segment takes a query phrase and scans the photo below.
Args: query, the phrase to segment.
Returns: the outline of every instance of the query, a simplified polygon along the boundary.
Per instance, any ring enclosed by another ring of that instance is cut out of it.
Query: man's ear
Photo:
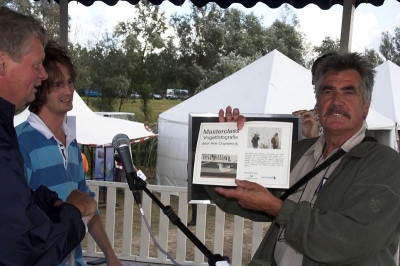
[[[6,65],[7,57],[8,57],[6,53],[2,51],[0,51],[0,76],[4,76],[6,71]]]

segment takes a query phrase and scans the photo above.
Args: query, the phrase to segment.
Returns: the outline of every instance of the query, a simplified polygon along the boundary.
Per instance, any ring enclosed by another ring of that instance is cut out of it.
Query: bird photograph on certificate
[[[237,168],[237,155],[217,154],[202,154],[200,178],[215,178],[234,179],[236,178]]]
[[[235,179],[246,180],[258,183],[266,187],[273,188],[288,188],[290,172],[289,169],[291,153],[292,133],[292,123],[284,122],[256,121],[245,122],[243,129],[237,130],[237,123],[201,123],[197,142],[193,172],[193,184],[202,184],[236,186]]]

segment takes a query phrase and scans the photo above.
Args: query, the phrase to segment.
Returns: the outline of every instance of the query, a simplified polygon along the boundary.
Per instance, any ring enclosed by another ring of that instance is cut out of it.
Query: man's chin
[[[332,121],[327,121],[327,123],[325,123],[324,130],[325,131],[339,131],[344,129],[347,121],[341,120],[343,121],[337,121],[339,120],[334,121],[330,120]]]
[[[24,105],[25,106],[29,106],[31,102],[32,103],[35,99],[35,97],[30,97],[26,102]]]

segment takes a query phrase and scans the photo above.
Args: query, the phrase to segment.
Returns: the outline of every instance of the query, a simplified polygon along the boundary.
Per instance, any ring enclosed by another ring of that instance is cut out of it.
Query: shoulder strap
[[[284,193],[279,199],[284,200],[290,195],[298,189],[312,178],[335,161],[347,153],[344,150],[340,149],[320,165],[312,170],[304,176]],[[368,141],[377,142],[377,141],[374,137],[370,136],[365,136],[362,142]]]
[[[327,167],[346,153],[343,149],[340,149],[320,165],[312,170],[304,176],[297,182],[287,190],[285,192],[279,199],[284,200],[290,195],[298,189],[321,171]]]

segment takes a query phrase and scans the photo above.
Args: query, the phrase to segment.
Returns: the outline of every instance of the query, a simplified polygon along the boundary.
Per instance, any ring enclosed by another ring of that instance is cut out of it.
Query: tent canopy
[[[396,123],[399,128],[400,120],[400,67],[396,65],[390,61],[387,61],[374,69],[376,70],[375,84],[372,96],[372,100],[371,107],[390,119]]]
[[[315,98],[311,83],[311,76],[310,71],[295,62],[276,50],[274,50],[263,57],[207,89],[186,100],[180,104],[166,111],[159,116],[159,120],[167,120],[173,118],[174,121],[187,124],[188,118],[188,113],[192,112],[203,113],[217,113],[220,108],[229,105],[237,107],[244,113],[265,113],[290,114],[295,110],[303,109],[307,107],[312,108],[315,104]]]
[[[301,8],[309,4],[314,4],[323,9],[330,9],[333,5],[338,4],[343,6],[342,25],[340,43],[340,52],[343,53],[351,51],[351,45],[353,26],[354,9],[361,3],[369,3],[375,6],[379,6],[383,4],[384,0],[300,0],[296,1],[286,0],[217,0],[213,1],[205,0],[191,0],[192,3],[198,7],[202,7],[211,2],[214,2],[224,9],[234,3],[238,3],[248,8],[252,7],[259,2],[265,3],[267,5],[272,8],[276,8],[284,4],[289,4],[296,8]],[[55,0],[60,6],[60,35],[59,44],[64,47],[68,47],[68,3],[73,0]],[[97,0],[77,0],[77,2],[87,6],[92,5]],[[186,0],[169,0],[172,4],[179,6],[183,5]],[[108,5],[114,5],[120,0],[100,0]],[[164,0],[147,0],[156,5],[160,5]],[[137,4],[140,0],[128,0],[129,3],[133,4]]]
[[[243,4],[242,5],[247,8],[250,8],[254,6],[258,3],[263,3],[272,8],[277,8],[284,4],[289,4],[296,8],[302,8],[309,4],[314,4],[321,8],[325,10],[331,7],[336,4],[344,5],[345,0],[300,0],[296,1],[284,0],[220,0],[216,1],[202,0],[190,0],[191,3],[198,7],[202,7],[209,3],[214,2],[222,8],[227,8],[231,5],[235,3]],[[355,7],[363,3],[369,3],[375,6],[379,6],[383,4],[384,0],[355,0]],[[96,0],[78,0],[76,1],[86,6],[91,6]],[[100,0],[110,6],[114,6],[120,0]],[[177,6],[181,6],[186,0],[168,0],[172,3]],[[155,5],[160,5],[165,0],[150,0],[148,1]],[[141,0],[125,0],[134,6]],[[56,0],[57,4],[61,0]],[[68,2],[75,1],[73,0],[68,0]]]
[[[69,112],[67,114],[67,123],[71,126],[71,120],[76,120],[76,138],[79,143],[84,145],[99,146],[110,146],[114,136],[120,133],[126,134],[130,138],[132,143],[142,141],[146,139],[155,137],[157,135],[150,131],[148,127],[142,123],[135,122],[114,118],[101,116],[96,114],[87,106],[75,90],[73,104],[74,108]],[[25,121],[30,113],[27,109],[14,117],[14,125],[16,126]]]
[[[175,186],[187,186],[188,140],[188,121],[189,113],[214,114],[218,113],[219,109],[228,106],[237,107],[242,113],[263,114],[291,114],[294,110],[314,108],[315,100],[310,71],[306,69],[279,52],[275,50],[216,84],[159,115],[159,137],[157,155],[157,180],[159,184]],[[370,130],[374,131],[376,138],[382,143],[395,148],[394,122],[371,108],[367,120]]]

